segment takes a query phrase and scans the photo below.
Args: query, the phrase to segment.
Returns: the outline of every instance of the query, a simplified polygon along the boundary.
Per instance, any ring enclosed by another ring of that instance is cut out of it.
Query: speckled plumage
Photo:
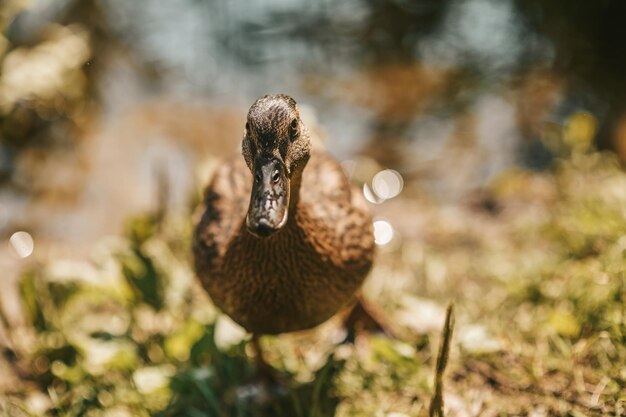
[[[307,130],[302,127],[302,137],[286,145],[277,138],[273,148],[286,155],[285,160],[289,160],[292,145],[306,149],[307,156],[298,156],[304,162],[292,166],[288,173],[291,193],[287,221],[278,231],[266,238],[260,238],[247,231],[246,219],[253,181],[250,146],[265,146],[259,140],[255,145],[245,134],[243,146],[244,158],[240,156],[224,162],[215,173],[205,195],[204,212],[195,229],[193,250],[197,275],[216,305],[244,328],[256,334],[274,334],[306,329],[322,323],[351,302],[371,267],[374,253],[373,227],[368,209],[360,194],[353,190],[340,165],[325,152],[313,150],[297,141],[309,141]],[[270,130],[280,130],[281,118],[286,116],[268,107],[262,116],[273,122],[264,124]],[[268,96],[281,101],[284,96]]]

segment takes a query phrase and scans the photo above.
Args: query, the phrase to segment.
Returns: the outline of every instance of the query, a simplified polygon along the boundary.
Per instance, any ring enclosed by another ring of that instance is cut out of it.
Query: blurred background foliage
[[[9,0],[0,3],[0,227],[1,309],[0,412],[10,415],[299,415],[425,415],[432,386],[432,358],[446,300],[457,298],[458,317],[446,402],[451,415],[622,415],[625,411],[624,247],[626,186],[622,165],[626,159],[626,56],[620,47],[626,42],[625,3],[619,1],[505,0],[358,0],[309,2],[298,0],[236,2],[199,0]],[[289,387],[267,396],[248,383],[251,371],[243,333],[215,311],[194,282],[188,259],[191,218],[202,188],[219,158],[237,150],[246,109],[259,94],[288,92],[300,103],[309,125],[344,166],[372,204],[377,220],[379,257],[366,291],[397,319],[404,336],[401,341],[368,334],[351,346],[336,346],[338,327],[332,322],[310,334],[268,339],[267,345],[273,364],[286,373]]]

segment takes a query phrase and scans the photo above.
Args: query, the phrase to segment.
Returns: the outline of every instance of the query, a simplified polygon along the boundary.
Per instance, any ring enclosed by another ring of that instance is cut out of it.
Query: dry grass
[[[94,244],[92,262],[78,264],[57,260],[41,265],[22,279],[21,295],[29,326],[10,332],[16,357],[10,360],[23,382],[2,396],[0,414],[15,416],[331,416],[428,416],[430,398],[434,398],[430,415],[469,416],[617,416],[626,414],[626,274],[626,175],[610,155],[591,154],[560,162],[551,173],[508,172],[491,185],[480,199],[468,206],[442,207],[426,201],[406,198],[381,209],[403,236],[381,252],[366,290],[402,329],[404,335],[398,339],[360,332],[353,344],[339,344],[342,334],[335,320],[311,332],[263,339],[269,361],[285,376],[283,385],[266,391],[254,383],[252,361],[244,335],[217,314],[195,283],[189,264],[189,220],[169,217],[158,227],[150,216],[131,220],[125,237]],[[455,338],[451,339],[451,315],[445,320],[444,304],[455,298],[456,318]],[[438,333],[446,321],[440,358],[436,360]],[[446,361],[449,369],[442,379]]]

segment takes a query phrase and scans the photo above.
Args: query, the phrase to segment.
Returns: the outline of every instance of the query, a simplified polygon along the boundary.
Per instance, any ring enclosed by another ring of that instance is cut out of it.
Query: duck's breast
[[[248,197],[245,193],[227,194],[221,189],[235,185],[241,186],[241,179],[246,175],[236,172],[241,169],[248,171],[244,164],[218,170],[207,194],[206,209],[196,231],[194,250],[197,270],[203,284],[217,306],[248,330],[258,333],[279,333],[310,328],[328,319],[339,309],[351,301],[371,267],[374,249],[372,221],[366,207],[355,196],[339,164],[324,154],[315,153],[303,173],[299,204],[284,229],[264,240],[250,235],[245,228],[245,213]]]

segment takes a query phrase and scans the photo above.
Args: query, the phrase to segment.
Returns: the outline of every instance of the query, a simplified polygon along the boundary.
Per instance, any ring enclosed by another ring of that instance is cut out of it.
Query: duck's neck
[[[289,212],[289,216],[291,219],[295,215],[297,207],[299,202],[300,196],[300,191],[302,180],[302,172],[299,172],[292,177],[290,181],[290,189]]]

